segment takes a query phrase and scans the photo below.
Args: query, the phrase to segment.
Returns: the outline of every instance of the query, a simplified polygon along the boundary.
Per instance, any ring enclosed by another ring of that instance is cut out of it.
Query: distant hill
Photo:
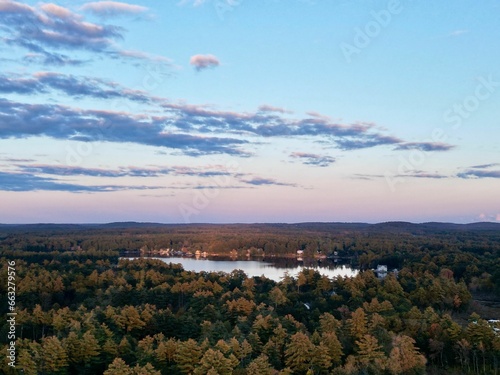
[[[385,232],[390,233],[408,233],[417,234],[434,233],[446,231],[500,231],[500,223],[488,222],[482,222],[463,224],[437,222],[415,223],[396,221],[373,224],[363,223],[324,222],[283,223],[225,224],[195,223],[191,224],[167,224],[147,222],[116,222],[101,224],[59,224],[49,223],[27,224],[0,224],[0,231],[5,232],[68,232],[94,230],[131,230],[136,229],[169,230],[176,229],[189,230],[226,229],[247,231],[264,230],[289,232],[296,230],[319,232],[353,231],[379,233]]]

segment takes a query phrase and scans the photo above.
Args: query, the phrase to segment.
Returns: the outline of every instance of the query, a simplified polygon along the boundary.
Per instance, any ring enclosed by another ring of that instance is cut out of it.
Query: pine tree
[[[262,354],[259,356],[250,363],[247,368],[247,375],[271,375],[275,372],[274,371],[270,364],[268,360],[268,357],[264,354]]]
[[[36,375],[38,374],[37,367],[35,360],[32,355],[28,349],[22,348],[24,349],[19,350],[19,353],[17,367],[19,367],[23,372],[23,374],[28,375]]]
[[[141,366],[137,364],[132,370],[132,374],[135,375],[161,375],[161,372],[157,370],[149,363],[145,364],[147,365]]]
[[[131,368],[126,364],[124,360],[120,358],[116,358],[108,367],[108,369],[102,374],[105,375],[132,375],[134,374]]]
[[[177,349],[177,343],[175,339],[171,338],[169,340],[165,341],[161,341],[155,351],[155,356],[158,362],[162,363],[169,362],[169,363],[174,361],[175,354]]]
[[[228,357],[225,357],[223,353],[220,350],[208,349],[204,354],[200,361],[200,365],[194,371],[193,375],[204,375],[208,374],[211,369],[215,370],[214,374],[215,373],[221,375],[231,375],[234,369],[238,365],[238,360],[232,354]]]
[[[269,292],[269,296],[272,302],[274,303],[275,307],[280,306],[286,303],[287,303],[288,300],[286,296],[278,286],[276,286]]]
[[[366,370],[369,369],[373,369],[377,371],[384,369],[385,365],[385,356],[381,349],[377,339],[371,335],[365,334],[361,339],[356,341],[357,349],[357,359],[361,368]]]
[[[306,371],[310,366],[312,355],[313,355],[314,347],[307,335],[301,332],[298,332],[291,337],[291,341],[287,346],[285,353],[286,359],[286,365],[296,372],[302,372]]]
[[[177,366],[183,374],[189,374],[193,373],[194,369],[198,364],[201,357],[201,349],[197,343],[192,339],[188,339],[187,341],[179,342],[177,348],[174,359],[177,364]]]
[[[82,337],[78,337],[78,335],[73,331],[71,331],[68,336],[63,342],[67,350],[70,362],[75,363],[89,364],[93,359],[99,356],[100,352],[100,347],[98,342],[94,335],[89,331],[85,332]]]
[[[322,334],[321,339],[322,343],[327,347],[331,360],[335,364],[340,364],[343,353],[342,350],[342,346],[335,332],[327,332]]]
[[[350,333],[353,339],[358,340],[362,338],[367,332],[367,320],[365,312],[362,308],[358,308],[357,310],[352,313],[351,319],[348,320],[349,330],[350,328]]]
[[[425,372],[425,368],[426,360],[424,356],[418,352],[418,348],[415,347],[415,340],[410,337],[403,335],[394,337],[393,346],[387,364],[388,369],[393,375],[413,373],[421,373]]]
[[[341,326],[341,322],[335,318],[331,313],[325,312],[320,317],[320,322],[321,332],[325,333],[328,332],[336,332],[337,329]]]
[[[322,373],[326,373],[332,365],[332,358],[329,349],[322,341],[319,345],[315,345],[313,351],[311,361],[312,367],[318,371],[316,372]]]
[[[53,336],[49,336],[42,339],[42,367],[43,371],[51,373],[60,373],[65,371],[68,365],[68,357],[66,352],[60,341],[57,337]]]

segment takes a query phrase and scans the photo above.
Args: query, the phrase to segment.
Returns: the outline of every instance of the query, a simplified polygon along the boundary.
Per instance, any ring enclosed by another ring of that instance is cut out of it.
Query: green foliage
[[[313,226],[294,231],[285,226],[273,227],[272,231],[260,226],[260,233],[244,229],[236,240],[227,227],[162,231],[130,229],[118,235],[116,230],[22,234],[10,233],[0,241],[1,260],[15,259],[17,276],[17,366],[27,374],[226,374],[355,374],[359,373],[420,374],[431,366],[436,372],[496,373],[500,357],[500,338],[484,315],[471,314],[468,324],[459,319],[470,306],[471,292],[491,293],[498,287],[500,238],[496,232],[464,233],[451,231],[424,233],[347,231],[341,233],[319,230]],[[162,247],[211,249],[223,252],[230,247],[238,252],[249,250],[257,255],[262,248],[269,254],[294,254],[298,248],[310,252],[335,250],[355,265],[374,267],[381,262],[400,271],[381,280],[370,270],[360,272],[356,277],[329,279],[308,268],[295,278],[288,276],[278,283],[265,278],[248,278],[239,270],[229,274],[210,272],[195,273],[183,270],[181,266],[151,259],[118,259],[119,251],[137,249],[144,246],[153,251]],[[2,373],[14,373],[2,363]],[[0,331],[6,332],[8,326],[2,321]]]

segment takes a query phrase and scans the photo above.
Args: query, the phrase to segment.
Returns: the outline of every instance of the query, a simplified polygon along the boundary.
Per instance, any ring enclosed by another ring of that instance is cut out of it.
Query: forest
[[[498,374],[500,355],[500,224],[480,223],[472,225],[388,223],[374,225],[330,223],[227,225],[171,225],[128,223],[115,223],[106,225],[0,225],[0,240],[2,316],[8,317],[8,264],[15,264],[16,294],[16,367],[9,366],[9,323],[5,318],[0,325],[2,372],[6,374],[254,374]],[[305,267],[297,277],[286,276],[278,282],[262,277],[249,277],[239,270],[227,273],[185,271],[181,265],[146,258],[126,260],[123,254],[157,251],[163,247],[188,252],[205,251],[213,256],[230,254],[253,258],[294,256],[299,249],[308,257],[337,255],[361,271],[354,277],[329,278]],[[378,263],[399,270],[379,279],[371,269]]]

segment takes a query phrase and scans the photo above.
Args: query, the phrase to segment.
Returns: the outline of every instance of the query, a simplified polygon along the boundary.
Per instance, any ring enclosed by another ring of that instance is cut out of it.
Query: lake
[[[356,275],[359,271],[347,265],[339,265],[329,260],[325,260],[320,263],[315,260],[309,260],[299,261],[295,259],[283,258],[274,258],[263,261],[255,260],[232,260],[229,258],[204,258],[168,257],[148,257],[148,258],[161,260],[167,263],[177,263],[182,265],[185,270],[199,272],[224,272],[229,273],[237,269],[242,270],[246,275],[250,277],[263,275],[268,278],[279,282],[287,272],[291,276],[297,276],[300,271],[305,268],[317,270],[321,274],[333,278],[339,276],[347,276],[351,277]],[[139,257],[127,257],[127,259],[135,259]]]

